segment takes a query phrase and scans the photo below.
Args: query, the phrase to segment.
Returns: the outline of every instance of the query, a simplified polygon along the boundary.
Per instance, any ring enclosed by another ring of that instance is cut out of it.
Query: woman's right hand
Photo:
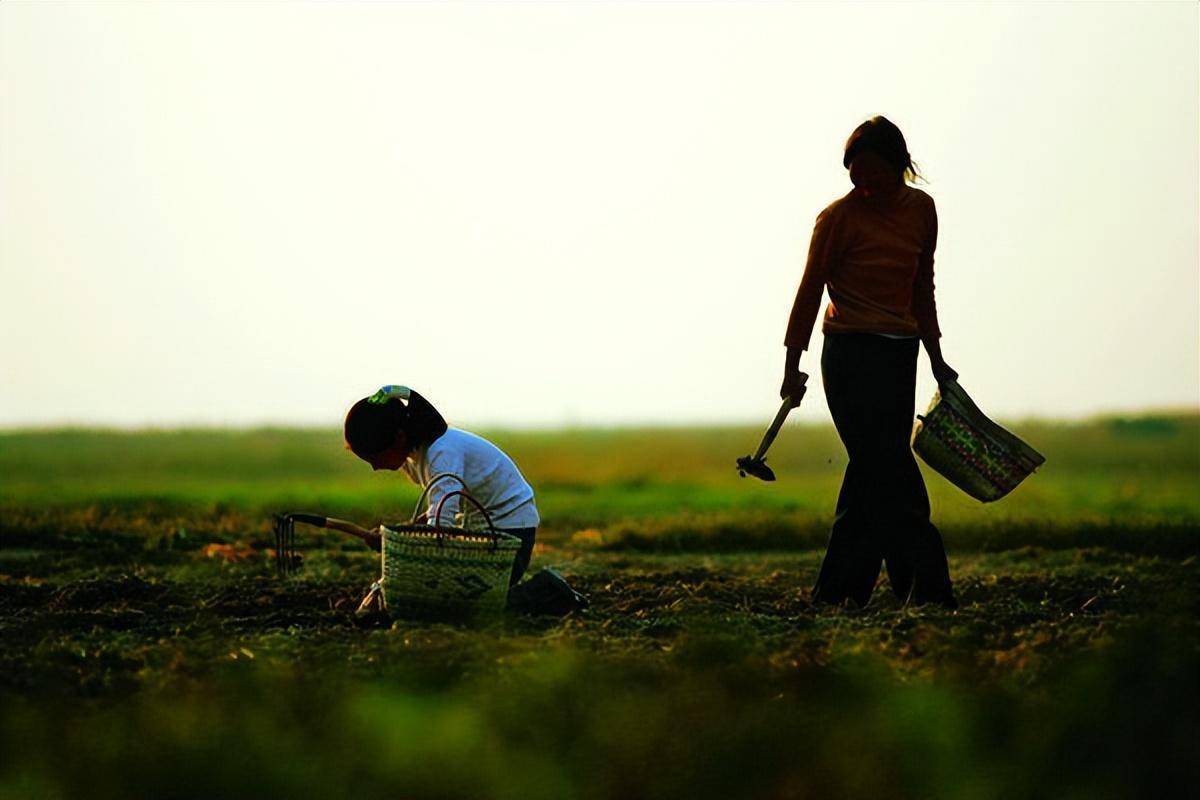
[[[806,382],[808,378],[808,374],[796,369],[785,369],[784,376],[780,391],[780,399],[790,398],[794,403],[798,403],[806,389]]]
[[[784,376],[780,391],[781,399],[789,398],[792,402],[793,406],[797,405],[805,392],[805,384],[809,375],[799,370],[799,363],[802,352],[801,348],[788,346],[786,350]]]

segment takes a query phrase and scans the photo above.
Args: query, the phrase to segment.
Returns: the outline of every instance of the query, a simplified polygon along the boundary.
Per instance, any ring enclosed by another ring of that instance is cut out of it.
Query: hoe
[[[776,477],[772,469],[766,465],[766,453],[776,437],[790,411],[798,406],[807,388],[801,387],[798,398],[785,397],[771,424],[765,433],[757,450],[753,456],[749,455],[738,458],[736,464],[740,476],[744,478],[747,474],[768,482],[775,481]]]

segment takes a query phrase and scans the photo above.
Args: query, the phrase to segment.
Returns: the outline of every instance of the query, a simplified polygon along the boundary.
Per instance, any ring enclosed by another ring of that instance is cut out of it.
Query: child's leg
[[[510,580],[510,586],[515,585],[523,575],[529,565],[536,535],[537,528],[523,528],[519,529],[500,529],[500,532],[519,538],[522,543],[520,548],[517,552]]]

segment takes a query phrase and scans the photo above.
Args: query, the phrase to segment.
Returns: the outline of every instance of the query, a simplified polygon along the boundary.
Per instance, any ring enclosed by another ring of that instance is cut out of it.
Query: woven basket
[[[919,415],[914,427],[912,443],[914,451],[932,468],[966,493],[984,502],[994,501],[1006,495],[1046,460],[1043,456],[1015,435],[988,419],[956,382],[951,381],[944,384],[935,395],[925,415]]]
[[[381,585],[386,606],[392,611],[417,610],[442,610],[458,612],[498,611],[504,607],[516,553],[522,544],[518,538],[496,530],[486,509],[464,490],[449,492],[443,497],[434,514],[434,525],[417,523],[420,505],[434,483],[447,475],[434,476],[426,486],[411,522],[383,528]],[[439,523],[445,502],[452,496],[460,496],[478,508],[487,523],[488,530],[473,530]]]

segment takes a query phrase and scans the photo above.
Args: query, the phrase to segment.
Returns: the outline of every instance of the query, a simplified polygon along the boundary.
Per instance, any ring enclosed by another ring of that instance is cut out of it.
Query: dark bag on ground
[[[588,602],[586,597],[573,589],[557,571],[551,568],[544,568],[527,580],[511,588],[508,593],[507,609],[514,612],[533,615],[547,615],[562,616],[587,607]]]

